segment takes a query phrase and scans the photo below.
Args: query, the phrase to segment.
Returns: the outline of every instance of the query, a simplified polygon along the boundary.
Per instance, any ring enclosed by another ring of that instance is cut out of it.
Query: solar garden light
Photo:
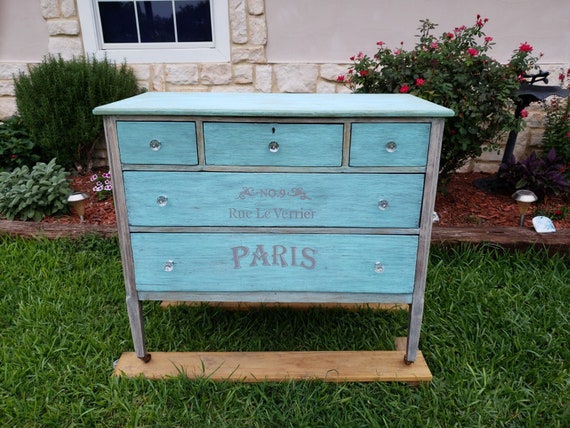
[[[84,222],[85,206],[85,202],[89,197],[88,193],[78,192],[74,192],[69,196],[67,200],[70,205],[72,209],[80,218],[80,222]]]
[[[524,223],[524,218],[529,209],[530,205],[538,199],[536,195],[532,191],[528,190],[518,190],[511,196],[517,203],[519,209],[520,219],[520,227],[523,227]]]

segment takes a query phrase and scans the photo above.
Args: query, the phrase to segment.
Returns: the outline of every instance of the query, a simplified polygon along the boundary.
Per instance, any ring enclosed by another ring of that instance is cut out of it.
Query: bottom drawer
[[[131,237],[135,268],[136,290],[150,292],[298,292],[407,294],[413,291],[418,240],[417,236],[397,235],[297,234],[219,233],[133,233]]]

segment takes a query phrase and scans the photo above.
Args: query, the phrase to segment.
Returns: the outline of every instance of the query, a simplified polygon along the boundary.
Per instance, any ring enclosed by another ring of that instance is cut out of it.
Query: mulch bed
[[[448,185],[446,193],[438,193],[435,209],[440,219],[434,226],[432,236],[433,240],[439,242],[493,242],[506,245],[521,243],[540,243],[556,245],[570,246],[570,216],[562,220],[554,220],[557,233],[539,234],[534,231],[531,220],[538,208],[537,204],[532,205],[526,217],[524,227],[520,229],[518,209],[510,194],[488,193],[475,187],[473,183],[476,179],[492,177],[488,174],[478,173],[455,174]],[[74,190],[88,193],[90,196],[86,204],[85,222],[81,223],[76,215],[72,214],[46,218],[39,223],[29,222],[10,222],[0,219],[0,233],[4,232],[22,235],[73,236],[88,232],[93,232],[108,236],[116,233],[116,219],[112,199],[99,200],[90,181],[90,175],[79,175],[74,177],[72,186]],[[550,199],[540,207],[554,211],[570,207],[568,198],[558,197]]]

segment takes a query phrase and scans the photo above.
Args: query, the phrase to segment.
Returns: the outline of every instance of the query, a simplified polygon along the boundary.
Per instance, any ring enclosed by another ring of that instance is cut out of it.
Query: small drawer
[[[322,234],[264,234],[248,233],[242,234],[220,233],[133,233],[131,237],[137,286],[138,291],[255,292],[314,292],[411,294],[413,290],[418,242],[418,236]]]
[[[430,133],[430,123],[354,123],[352,127],[350,158],[350,166],[417,166],[426,167]]]
[[[129,224],[135,226],[216,226],[259,227],[329,227],[418,228],[423,191],[424,174],[339,174],[315,173],[309,174],[287,173],[163,172],[139,171],[127,171],[123,173],[126,192]]]
[[[197,165],[196,126],[194,122],[128,122],[118,121],[117,127],[120,155],[122,164],[172,164]]]
[[[290,124],[205,122],[204,127],[204,138],[206,163],[212,165],[295,166],[340,166],[342,157],[343,124]]]

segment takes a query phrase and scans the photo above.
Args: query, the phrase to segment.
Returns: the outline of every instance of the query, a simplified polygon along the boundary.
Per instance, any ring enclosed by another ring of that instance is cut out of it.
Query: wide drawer
[[[174,172],[125,171],[124,176],[129,224],[136,226],[268,226],[291,227],[295,226],[328,227],[365,227],[418,228],[423,190],[424,174],[394,174],[260,173]]]
[[[196,165],[198,161],[196,141],[196,126],[194,122],[128,122],[118,121],[117,128],[121,161],[124,164],[173,164]]]
[[[205,122],[204,127],[204,138],[206,163],[212,165],[297,166],[340,166],[342,157],[343,125],[339,124],[251,123],[235,123]]]
[[[418,240],[417,236],[295,234],[184,234],[135,233],[131,235],[135,269],[136,286],[139,291],[258,292],[315,292],[408,294],[413,291]]]
[[[350,166],[417,166],[421,167],[426,166],[430,132],[430,123],[354,123],[352,127],[350,158]]]

